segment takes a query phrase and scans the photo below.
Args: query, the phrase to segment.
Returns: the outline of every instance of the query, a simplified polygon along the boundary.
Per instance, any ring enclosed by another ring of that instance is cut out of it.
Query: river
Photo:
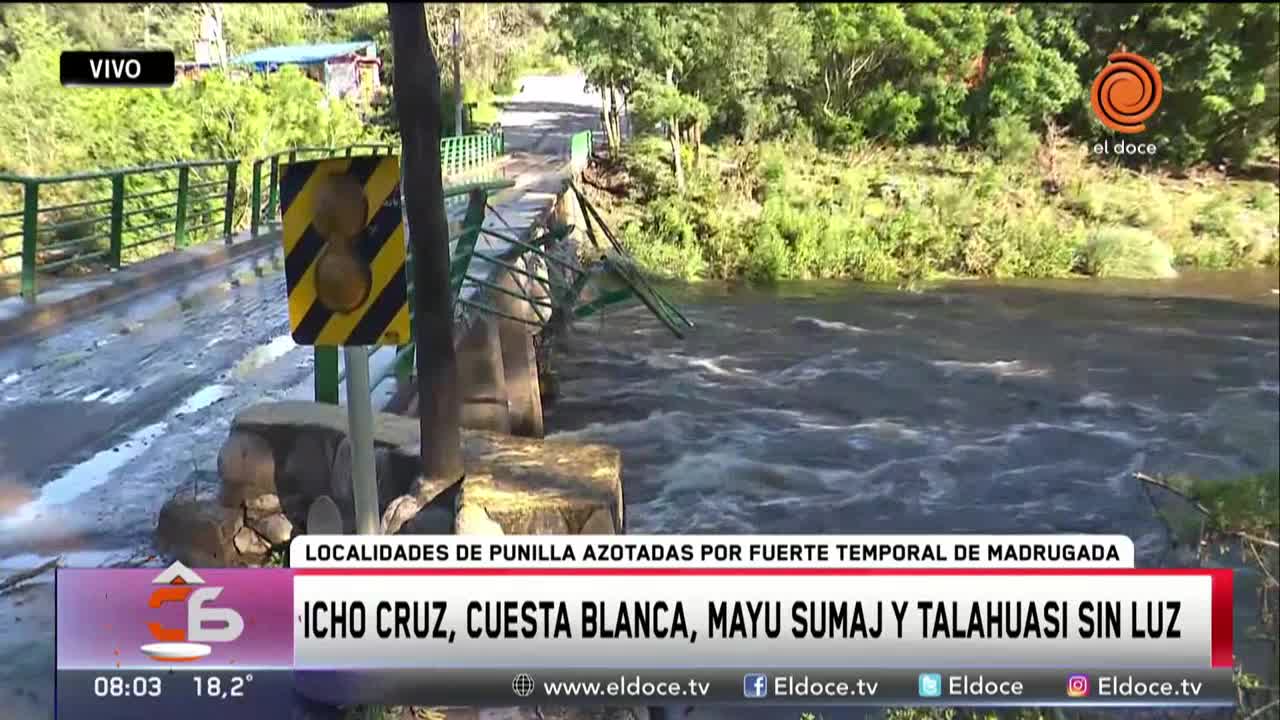
[[[639,307],[580,322],[557,364],[560,398],[547,414],[553,437],[610,443],[623,453],[628,531],[647,533],[1042,533],[1065,532],[1124,533],[1134,540],[1139,565],[1178,564],[1165,530],[1133,472],[1227,478],[1280,466],[1280,298],[1276,269],[1237,273],[1188,273],[1173,281],[951,282],[912,292],[841,282],[800,282],[765,290],[714,283],[667,288],[699,327],[677,341]],[[1238,592],[1237,627],[1257,621],[1245,581]],[[727,715],[696,711],[689,718],[760,718],[740,708]],[[1255,669],[1266,660],[1261,648],[1241,645]],[[827,710],[825,720],[847,717]]]

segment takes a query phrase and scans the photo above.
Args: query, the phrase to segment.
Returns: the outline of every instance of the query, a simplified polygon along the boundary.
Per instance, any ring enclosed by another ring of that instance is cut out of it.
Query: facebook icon
[[[744,697],[755,699],[766,698],[768,695],[768,679],[766,675],[762,674],[746,674],[744,677]]]

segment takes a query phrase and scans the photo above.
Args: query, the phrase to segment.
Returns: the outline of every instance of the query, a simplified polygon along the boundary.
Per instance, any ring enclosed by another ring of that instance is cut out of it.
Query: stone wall
[[[451,484],[426,482],[420,475],[419,420],[386,413],[375,413],[378,496],[384,534],[621,534],[624,520],[620,453],[607,446],[518,437],[482,430],[463,430],[465,479]],[[252,405],[236,417],[218,458],[219,483],[200,494],[182,490],[163,506],[157,528],[157,548],[194,567],[254,566],[269,562],[273,552],[281,552],[293,536],[306,532],[307,512],[318,497],[331,497],[338,507],[345,532],[354,532],[354,509],[351,494],[351,459],[345,408],[326,404],[292,401]]]

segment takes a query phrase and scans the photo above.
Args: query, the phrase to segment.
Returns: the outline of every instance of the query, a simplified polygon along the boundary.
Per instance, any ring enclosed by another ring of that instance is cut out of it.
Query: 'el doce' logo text
[[[205,604],[217,599],[224,588],[204,585],[203,578],[176,561],[151,582],[158,586],[150,596],[148,607],[155,609],[167,603],[186,603],[186,628],[168,628],[156,622],[147,622],[148,629],[158,642],[141,646],[141,650],[153,659],[162,662],[190,662],[211,654],[212,648],[208,643],[222,643],[236,641],[244,631],[244,622],[240,614],[229,608],[209,607]]]
[[[1139,55],[1127,52],[1116,52],[1108,56],[1109,63],[1095,78],[1091,91],[1091,102],[1094,112],[1105,126],[1120,133],[1133,134],[1146,130],[1145,121],[1153,115],[1160,105],[1163,94],[1163,84],[1159,72],[1151,62]]]

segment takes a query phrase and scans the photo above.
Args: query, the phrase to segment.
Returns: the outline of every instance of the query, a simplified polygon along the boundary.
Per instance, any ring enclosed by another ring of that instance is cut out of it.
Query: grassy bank
[[[914,146],[900,149],[867,148],[839,155],[797,142],[705,146],[699,159],[686,149],[683,160],[688,178],[684,192],[677,191],[667,143],[651,138],[637,140],[614,161],[591,169],[587,179],[621,228],[624,241],[642,264],[655,274],[690,279],[745,278],[760,282],[788,279],[845,278],[877,282],[909,282],[941,276],[1050,277],[1080,274],[1104,277],[1169,277],[1182,267],[1222,269],[1276,263],[1280,203],[1274,181],[1232,179],[1210,172],[1180,177],[1107,166],[1092,159],[1083,145],[1058,142],[1051,147],[1014,132],[988,152]]]

